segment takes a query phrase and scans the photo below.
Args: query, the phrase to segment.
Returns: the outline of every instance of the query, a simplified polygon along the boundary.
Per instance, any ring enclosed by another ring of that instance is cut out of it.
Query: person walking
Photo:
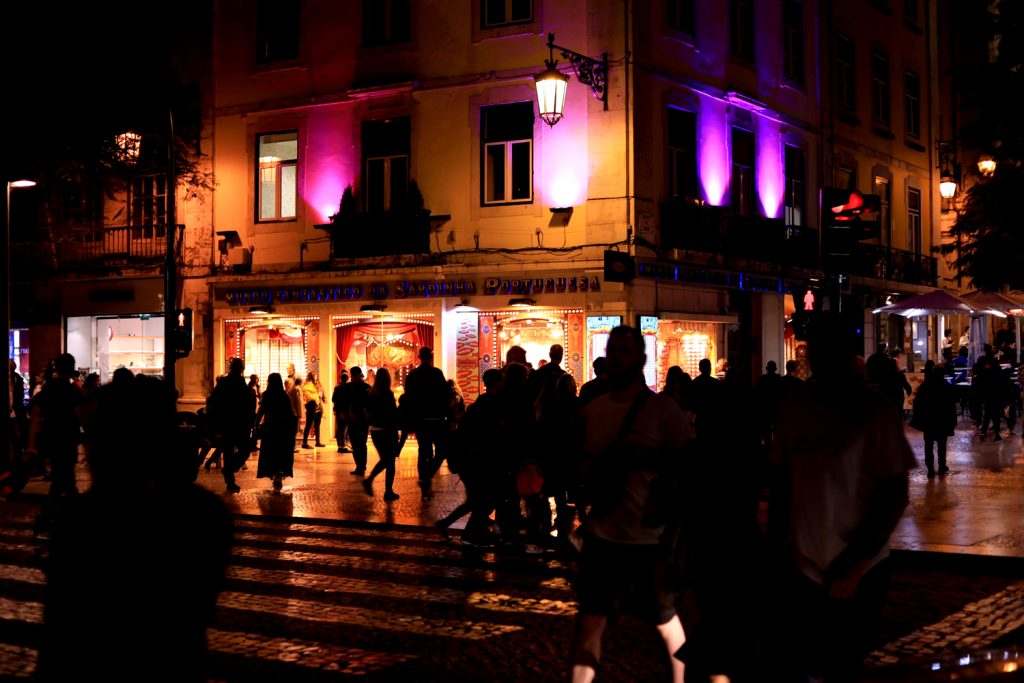
[[[298,447],[295,442],[296,442],[301,431],[304,411],[304,404],[301,378],[296,378],[292,379],[285,379],[285,390],[290,402],[293,413],[296,419],[295,423],[296,429],[293,438],[293,452],[298,452]]]
[[[416,435],[418,450],[417,466],[422,499],[427,500],[432,498],[432,479],[444,461],[451,415],[451,404],[449,387],[442,371],[434,366],[434,354],[431,348],[424,346],[419,349],[420,365],[409,373],[406,381],[404,407],[407,411],[412,430]]]
[[[36,520],[36,532],[46,534],[66,499],[78,494],[75,478],[75,469],[78,459],[78,448],[81,438],[81,417],[80,412],[83,402],[82,392],[72,380],[76,370],[76,360],[71,354],[63,353],[54,360],[54,376],[47,380],[41,391],[30,402],[30,425],[25,453],[28,458],[39,456],[50,465],[50,487],[41,512]]]
[[[251,445],[251,433],[253,428],[256,409],[255,397],[247,385],[244,376],[244,362],[239,358],[231,358],[228,374],[219,380],[208,402],[208,406],[222,456],[223,462],[221,469],[228,493],[237,493],[241,489],[237,486],[235,475],[249,456]]]
[[[362,369],[355,365],[351,370],[351,377],[348,409],[349,419],[349,438],[352,449],[355,468],[350,473],[357,476],[365,476],[368,459],[367,442],[369,432],[368,415],[368,402],[370,386],[364,381]]]
[[[369,390],[367,404],[367,417],[370,437],[378,454],[378,460],[371,472],[362,482],[362,486],[368,495],[373,496],[372,482],[383,471],[385,475],[385,491],[383,499],[388,502],[398,500],[400,496],[394,491],[395,469],[395,461],[399,454],[398,415],[396,400],[392,391],[390,373],[385,367],[376,372],[374,386]]]
[[[274,490],[282,489],[282,478],[293,476],[294,446],[297,418],[294,414],[290,400],[285,392],[282,378],[279,373],[272,373],[268,378],[266,390],[260,403],[257,420],[261,427],[261,439],[257,472],[257,478],[271,478]]]
[[[308,443],[308,439],[311,432],[315,435],[315,447],[325,447],[320,438],[320,430],[323,411],[323,402],[314,373],[309,371],[302,385],[302,397],[304,405],[306,422],[303,433],[302,448],[307,449],[312,448]]]
[[[954,388],[946,381],[942,366],[935,366],[928,360],[924,380],[917,390],[913,406],[913,413],[910,426],[923,432],[924,437],[927,477],[946,475],[949,471],[946,460],[947,450],[947,438],[953,435],[957,421],[956,396]],[[935,468],[935,456],[936,446],[938,453],[938,469]],[[930,363],[934,367],[927,367]]]
[[[200,683],[215,675],[209,666],[206,629],[212,625],[217,600],[231,556],[232,520],[222,500],[194,482],[194,461],[183,457],[181,434],[177,429],[175,391],[161,380],[141,375],[98,388],[93,411],[84,424],[92,484],[89,490],[69,501],[54,524],[45,569],[46,581],[36,680],[50,682],[155,680]],[[239,385],[246,393],[245,380],[238,372]]]
[[[903,429],[902,418],[875,388],[863,384],[856,365],[857,339],[842,319],[822,316],[808,337],[808,352],[812,373],[810,380],[782,400],[770,459],[775,468],[767,502],[769,536],[780,560],[770,613],[773,620],[765,631],[769,638],[764,649],[771,656],[765,681],[805,681],[813,677],[828,683],[857,681],[875,636],[888,586],[889,539],[908,503],[908,471],[917,464]]]
[[[343,370],[339,375],[339,380],[332,393],[331,401],[336,422],[336,429],[337,453],[353,452],[346,444],[348,433],[348,418],[351,399],[351,388],[349,384],[349,374]]]
[[[694,437],[689,422],[671,398],[652,394],[647,388],[643,373],[646,357],[643,337],[636,328],[621,326],[610,331],[606,351],[609,393],[595,399],[581,411],[580,447],[584,453],[584,492],[589,511],[584,524],[584,536],[577,583],[579,606],[571,657],[573,683],[588,683],[593,680],[600,662],[602,634],[624,597],[631,594],[640,613],[662,636],[671,663],[672,681],[683,683],[684,663],[673,656],[685,644],[685,634],[674,604],[677,596],[665,580],[667,560],[671,552],[666,546],[666,524],[649,512],[667,501],[658,501],[652,484],[657,476],[678,466],[684,445]]]

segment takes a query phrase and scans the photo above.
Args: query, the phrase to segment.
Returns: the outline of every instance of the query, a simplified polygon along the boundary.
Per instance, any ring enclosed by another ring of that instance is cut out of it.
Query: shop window
[[[366,211],[370,213],[389,211],[400,208],[404,203],[408,191],[410,155],[410,121],[408,117],[396,118],[363,122],[362,135],[364,162],[364,197]]]
[[[730,0],[730,51],[733,56],[749,62],[753,62],[755,53],[754,40],[754,11],[753,0]]]
[[[657,345],[657,363],[658,386],[663,387],[668,369],[673,366],[678,366],[693,378],[699,376],[699,362],[706,357],[715,365],[717,358],[718,325],[714,323],[679,320],[660,320],[658,324]]]
[[[696,13],[695,0],[666,0],[666,11],[667,9],[666,22],[668,27],[673,30],[691,37],[696,36],[695,26],[696,22]]]
[[[256,11],[256,27],[257,49],[256,60],[258,64],[271,64],[277,62],[295,60],[299,58],[300,38],[300,14],[301,4],[300,0],[258,0]]]
[[[914,138],[920,138],[920,77],[914,72],[908,70],[905,74],[905,128],[907,136]]]
[[[424,346],[433,347],[434,325],[432,316],[373,318],[354,316],[333,319],[337,359],[336,375],[340,370],[360,366],[368,378],[382,368],[387,368],[392,378],[392,388],[400,395],[408,375],[417,366],[418,350]]]
[[[481,107],[482,163],[482,203],[488,205],[532,202],[532,160],[534,114],[532,101],[509,104]]]
[[[669,193],[671,199],[693,199],[698,197],[697,162],[696,113],[668,107],[668,152],[669,174]]]
[[[266,379],[271,373],[280,373],[283,379],[287,379],[289,365],[295,367],[295,375],[304,379],[309,371],[318,372],[309,359],[309,328],[311,321],[300,319],[280,319],[271,324],[259,323],[241,326],[238,331],[238,356],[245,361],[245,375],[257,374],[265,387]],[[236,355],[228,352],[227,356]]]
[[[411,38],[411,0],[363,0],[363,46],[368,47],[409,42]]]
[[[907,212],[908,250],[914,254],[920,254],[922,249],[921,208],[921,191],[916,188],[908,188],[907,197]]]
[[[730,184],[732,197],[731,206],[737,214],[745,216],[753,216],[755,203],[754,194],[754,135],[750,132],[734,128],[731,135],[732,147],[732,175]]]
[[[297,154],[298,146],[297,131],[260,135],[258,139],[257,167],[257,187],[258,221],[273,221],[293,219],[296,217],[297,193]]]
[[[119,368],[127,368],[135,374],[162,375],[164,370],[164,319],[162,315],[139,315],[121,316],[84,316],[68,317],[65,322],[65,349],[75,357],[78,369],[87,374],[96,372],[104,383],[109,382],[114,371]]]
[[[783,14],[782,18],[783,30],[783,74],[792,83],[803,84],[805,75],[804,70],[804,22],[803,5],[801,0],[783,0]]]
[[[835,72],[836,84],[836,95],[837,105],[851,111],[856,109],[855,55],[854,43],[851,38],[837,33],[836,38]]]
[[[533,21],[533,0],[481,0],[481,18],[482,28],[486,29],[515,24],[528,23]]]
[[[887,57],[877,52],[872,54],[871,61],[872,91],[872,112],[873,118],[876,123],[887,127],[890,122],[890,95],[889,62]]]
[[[784,218],[786,226],[804,226],[806,193],[805,186],[805,163],[803,150],[795,146],[785,145],[785,195]]]

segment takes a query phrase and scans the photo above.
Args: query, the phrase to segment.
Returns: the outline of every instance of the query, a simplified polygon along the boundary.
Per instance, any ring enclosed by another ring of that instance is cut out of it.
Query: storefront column
[[[761,374],[764,370],[764,365],[769,361],[775,361],[781,370],[785,364],[784,338],[785,334],[785,321],[784,298],[782,294],[772,293],[765,293],[760,296],[761,308],[761,358],[762,362],[760,368],[753,368],[755,376]]]

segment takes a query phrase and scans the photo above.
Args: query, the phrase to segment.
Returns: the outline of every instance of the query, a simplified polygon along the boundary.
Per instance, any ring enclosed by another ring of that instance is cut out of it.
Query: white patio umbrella
[[[937,289],[930,292],[914,296],[874,310],[874,314],[887,313],[908,317],[914,317],[934,315],[968,315],[972,317],[970,334],[969,359],[972,364],[979,354],[984,341],[980,341],[975,353],[975,340],[981,337],[985,326],[974,321],[983,315],[994,315],[1005,317],[1005,313],[978,303],[974,303],[941,289]]]

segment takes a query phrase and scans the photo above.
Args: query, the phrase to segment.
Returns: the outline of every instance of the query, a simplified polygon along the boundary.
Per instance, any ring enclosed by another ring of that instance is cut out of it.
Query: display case
[[[157,336],[140,336],[128,335],[122,336],[114,335],[109,340],[109,367],[111,372],[120,367],[124,367],[136,373],[155,375],[162,375],[164,368],[164,338]]]

